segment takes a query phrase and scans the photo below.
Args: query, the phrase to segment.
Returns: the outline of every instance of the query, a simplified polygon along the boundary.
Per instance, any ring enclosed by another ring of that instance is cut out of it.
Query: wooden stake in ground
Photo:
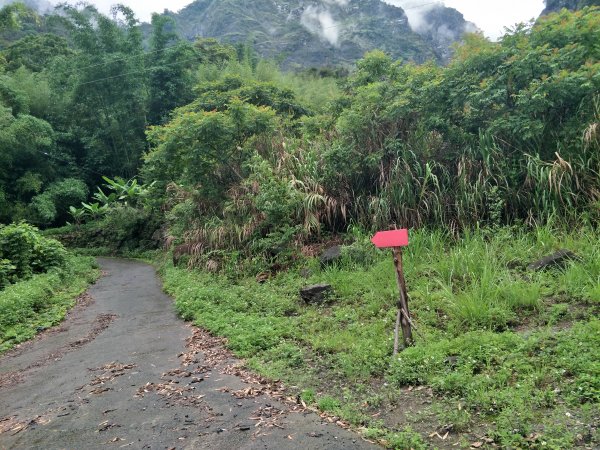
[[[400,293],[398,304],[398,310],[394,336],[394,356],[397,355],[399,346],[399,329],[402,328],[404,346],[407,347],[413,344],[412,331],[412,322],[408,306],[408,298],[403,271],[402,256],[402,247],[408,246],[408,229],[379,232],[370,240],[379,248],[392,248],[397,281]]]
[[[394,356],[398,354],[399,340],[399,325],[401,326],[402,330],[404,345],[406,347],[412,345],[413,341],[410,314],[408,306],[408,298],[403,271],[402,258],[402,247],[393,247],[393,255],[397,281],[399,289],[398,311],[394,339]]]

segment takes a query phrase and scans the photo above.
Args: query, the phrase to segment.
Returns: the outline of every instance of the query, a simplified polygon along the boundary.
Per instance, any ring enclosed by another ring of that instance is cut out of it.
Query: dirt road
[[[279,387],[269,385],[240,368],[237,361],[222,350],[221,342],[185,324],[174,315],[171,298],[163,294],[152,267],[138,262],[101,258],[100,263],[106,273],[60,327],[45,333],[0,358],[0,448],[58,448],[81,449],[104,448],[150,448],[154,449],[195,448],[224,449],[358,449],[377,448],[350,431],[345,430],[285,399]]]

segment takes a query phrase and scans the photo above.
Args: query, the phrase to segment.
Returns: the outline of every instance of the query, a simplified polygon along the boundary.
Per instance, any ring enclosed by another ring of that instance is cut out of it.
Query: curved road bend
[[[246,374],[222,369],[235,360],[223,360],[213,348],[201,353],[190,351],[190,342],[201,348],[210,337],[198,334],[176,317],[170,298],[163,293],[153,267],[137,262],[114,259],[100,259],[101,268],[107,272],[88,292],[87,303],[76,306],[62,325],[0,357],[0,449],[92,449],[96,448],[169,449],[192,448],[205,449],[361,449],[378,448],[364,441],[357,435],[324,421],[314,413],[293,411],[294,407],[264,394],[256,395],[257,387]]]

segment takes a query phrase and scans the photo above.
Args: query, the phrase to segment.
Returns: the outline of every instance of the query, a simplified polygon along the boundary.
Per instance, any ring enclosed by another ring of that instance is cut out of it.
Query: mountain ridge
[[[577,10],[587,6],[600,6],[600,0],[545,0],[545,8],[540,15],[543,16],[549,14],[553,12],[557,12],[565,8],[569,10]]]
[[[190,40],[212,37],[228,43],[246,42],[253,45],[261,56],[278,60],[286,67],[306,67],[344,65],[351,65],[369,50],[380,49],[394,57],[421,63],[430,60],[445,63],[451,55],[452,44],[461,39],[465,32],[477,30],[474,25],[466,21],[459,11],[439,5],[427,9],[424,18],[430,26],[416,32],[412,27],[403,8],[378,0],[197,0],[176,13],[166,10],[164,14],[174,18],[179,35]]]

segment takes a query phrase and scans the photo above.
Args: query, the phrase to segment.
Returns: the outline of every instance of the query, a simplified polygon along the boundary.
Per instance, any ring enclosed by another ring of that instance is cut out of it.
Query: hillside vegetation
[[[118,6],[111,20],[90,7],[63,6],[60,15],[41,17],[18,5],[1,9],[0,112],[0,222],[29,221],[81,253],[135,255],[155,261],[180,315],[217,335],[254,370],[285,383],[299,401],[361,431],[364,436],[392,448],[593,448],[598,446],[600,376],[598,307],[600,300],[600,9],[593,7],[562,11],[514,28],[495,44],[478,34],[466,35],[448,65],[400,61],[380,50],[367,52],[350,72],[337,68],[283,73],[275,62],[261,59],[252,45],[232,45],[209,38],[188,42],[177,37],[172,19],[154,14],[146,48],[140,25],[129,8]],[[37,256],[28,259],[21,278],[15,257],[0,255],[0,281],[10,285],[0,292],[0,306],[15,313],[0,316],[3,350],[57,321],[91,277],[89,258],[72,259],[54,240],[45,241],[27,224],[3,226],[0,232],[31,237],[36,254],[47,243],[61,261],[43,274]],[[390,254],[376,250],[368,240],[376,229],[410,228],[405,264],[416,342],[392,358],[397,292]],[[320,304],[308,304],[298,296],[300,287],[318,283],[330,283],[333,293]],[[568,259],[542,271],[527,266],[561,248],[574,252]],[[316,258],[330,245],[339,245],[341,257],[328,266]],[[74,279],[68,294],[62,295],[66,279]],[[255,2],[255,19],[266,3]]]
[[[174,111],[168,122],[147,131],[151,147],[144,158],[143,177],[156,182],[154,189],[167,193],[169,240],[182,242],[181,252],[191,254],[194,264],[210,261],[219,264],[219,252],[236,248],[254,260],[261,256],[273,263],[284,264],[292,247],[320,239],[322,233],[346,231],[351,224],[370,231],[400,224],[405,227],[441,226],[455,233],[477,226],[493,226],[516,223],[535,225],[555,218],[579,224],[598,220],[600,85],[598,47],[592,44],[600,38],[598,10],[588,9],[574,13],[564,12],[539,21],[533,28],[524,27],[506,36],[499,44],[471,34],[448,67],[396,63],[380,51],[369,53],[357,65],[357,70],[342,83],[342,92],[324,112],[304,111],[290,90],[280,89],[268,73],[228,64],[195,87],[196,100]]]
[[[368,50],[377,48],[385,51],[395,59],[401,58],[422,63],[430,59],[445,62],[449,59],[452,44],[461,40],[464,32],[476,30],[474,25],[467,22],[457,10],[439,5],[428,7],[421,28],[413,29],[404,10],[380,0],[321,1],[289,0],[253,0],[215,1],[199,0],[193,2],[177,13],[165,13],[174,19],[178,33],[190,40],[201,38],[217,38],[224,42],[253,44],[262,57],[278,59],[287,67],[314,67],[342,65],[351,66]],[[410,7],[423,10],[419,5],[415,4]]]
[[[587,6],[600,6],[600,2],[597,0],[545,0],[545,8],[542,13],[542,15],[546,15],[553,12],[557,12],[564,8],[571,10],[577,10]]]

